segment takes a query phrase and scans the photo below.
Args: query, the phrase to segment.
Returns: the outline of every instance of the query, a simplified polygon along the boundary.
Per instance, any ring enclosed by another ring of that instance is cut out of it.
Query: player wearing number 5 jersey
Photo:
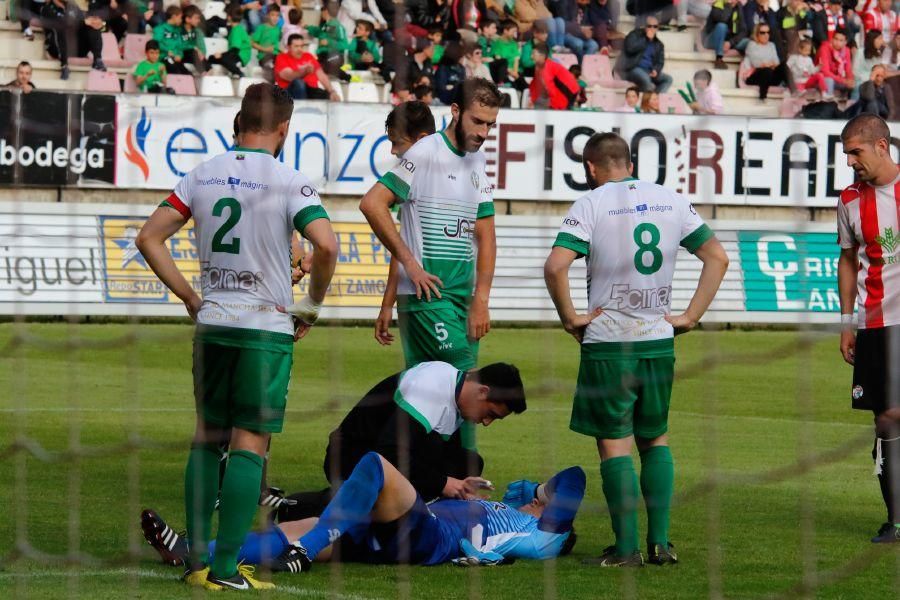
[[[593,135],[583,149],[585,172],[592,191],[575,202],[568,213],[545,266],[545,280],[564,327],[581,343],[581,358],[570,429],[596,438],[601,461],[601,476],[617,542],[594,561],[602,566],[642,566],[637,529],[638,479],[631,456],[632,445],[637,442],[642,464],[640,483],[648,513],[647,543],[650,563],[661,564],[678,562],[668,538],[670,504],[673,491],[674,466],[667,439],[667,420],[674,369],[674,334],[691,330],[708,308],[725,274],[729,260],[720,243],[686,199],[658,185],[633,179],[629,145],[618,135],[609,133]],[[683,315],[670,316],[673,277],[679,247],[683,247],[704,262],[697,289]],[[584,256],[587,262],[589,314],[577,315],[570,296],[568,270],[573,261]]]
[[[336,263],[337,243],[327,215],[310,180],[276,160],[286,138],[294,102],[284,90],[264,83],[248,87],[240,111],[241,146],[207,161],[186,175],[144,226],[136,241],[148,264],[167,287],[184,302],[191,317],[197,322],[194,344],[193,365],[197,426],[185,473],[188,556],[184,581],[214,590],[273,587],[254,579],[236,564],[238,551],[255,515],[266,447],[271,433],[281,432],[292,360],[292,344],[315,322]],[[200,265],[202,301],[174,263],[165,241],[193,218]],[[315,251],[310,275],[309,296],[292,306],[290,243],[294,229],[311,241]],[[227,440],[231,448],[221,486],[217,551],[212,564],[208,564],[213,513],[219,488],[219,444]]]

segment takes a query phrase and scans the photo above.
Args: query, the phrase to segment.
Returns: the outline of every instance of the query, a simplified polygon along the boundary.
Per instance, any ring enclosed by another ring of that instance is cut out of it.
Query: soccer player
[[[874,114],[862,114],[849,121],[843,129],[841,137],[848,164],[854,170],[858,181],[844,190],[837,205],[838,240],[841,250],[838,265],[838,279],[842,326],[840,349],[845,361],[853,366],[852,408],[862,410],[872,410],[875,418],[875,470],[887,510],[887,520],[872,539],[873,543],[900,543],[900,235],[898,208],[900,204],[900,170],[890,155],[891,133],[884,120]],[[859,309],[854,323],[854,303]]]
[[[319,492],[299,492],[288,497],[297,504],[282,506],[278,513],[279,521],[294,520],[319,515],[341,482],[346,480],[361,457],[374,450],[397,467],[426,501],[442,497],[468,499],[489,484],[482,477],[470,476],[469,464],[475,464],[480,475],[484,462],[476,452],[460,447],[458,430],[462,422],[485,425],[514,413],[519,414],[526,410],[525,391],[517,368],[505,363],[494,363],[477,370],[461,371],[446,362],[421,362],[412,368],[390,376],[377,384],[363,397],[330,435],[323,467],[325,475],[331,486]]]
[[[592,135],[583,151],[585,174],[592,191],[575,201],[568,213],[545,265],[545,281],[565,329],[581,344],[581,359],[570,426],[571,430],[596,438],[601,461],[602,488],[610,510],[616,542],[592,562],[605,566],[642,566],[643,560],[638,541],[637,514],[639,481],[630,454],[636,441],[642,462],[640,484],[648,514],[647,542],[649,562],[660,565],[678,562],[669,540],[669,511],[673,491],[674,465],[668,445],[667,420],[674,369],[674,334],[692,330],[710,305],[726,271],[729,259],[717,239],[685,198],[658,185],[634,180],[628,143],[614,133]],[[703,264],[698,286],[684,314],[669,315],[675,262],[679,245],[695,255]],[[589,314],[577,315],[570,296],[568,270],[573,261],[583,256],[587,260]]]
[[[273,587],[251,577],[247,569],[237,569],[237,553],[256,512],[265,453],[270,434],[281,431],[291,366],[293,342],[306,334],[315,321],[333,273],[338,245],[318,193],[306,177],[275,160],[286,139],[294,101],[282,90],[266,83],[249,87],[240,107],[240,138],[243,145],[203,163],[181,180],[171,195],[150,217],[135,242],[156,275],[184,304],[197,325],[194,343],[194,386],[198,421],[185,473],[185,501],[189,555],[184,581],[213,590]],[[201,271],[202,300],[177,268],[165,242],[193,216]],[[307,238],[315,248],[308,296],[296,305],[291,305],[290,237],[294,228]],[[230,451],[222,485],[216,559],[210,564],[208,551],[219,476],[217,447],[230,428]],[[300,320],[296,329],[284,306]]]
[[[435,121],[430,109],[425,103],[417,101],[408,101],[395,106],[387,117],[385,123],[386,134],[391,144],[391,153],[399,159],[419,140],[435,133]],[[399,276],[397,261],[391,260],[389,267],[389,272],[380,312],[375,323],[375,339],[382,345],[390,345],[395,338],[389,331],[394,306],[396,299]]]
[[[376,235],[398,263],[399,275],[397,304],[401,339],[407,367],[429,360],[445,361],[462,370],[472,369],[477,361],[477,343],[490,329],[488,304],[496,257],[492,186],[485,173],[485,157],[480,149],[495,124],[502,97],[496,86],[488,80],[474,77],[459,85],[451,108],[452,120],[445,130],[419,140],[405,153],[395,168],[384,175],[361,200],[360,208]],[[389,209],[397,201],[402,230],[397,231]],[[474,449],[474,428],[464,430],[464,446]]]
[[[428,505],[391,462],[373,451],[361,458],[321,517],[281,523],[261,532],[248,535],[238,556],[247,564],[261,564],[273,570],[297,573],[309,571],[313,560],[326,561],[338,553],[340,560],[384,564],[409,564],[432,565],[453,561],[463,566],[502,564],[518,558],[542,560],[569,554],[576,540],[572,525],[585,493],[585,474],[579,466],[571,467],[558,473],[544,484],[523,480],[511,483],[502,502],[479,500],[441,500]]]

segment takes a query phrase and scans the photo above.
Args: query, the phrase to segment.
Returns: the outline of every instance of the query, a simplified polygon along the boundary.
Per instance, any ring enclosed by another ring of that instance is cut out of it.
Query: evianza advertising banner
[[[26,95],[9,91],[0,91],[0,184],[47,186],[100,186],[113,184],[115,179],[116,101],[114,96],[57,93],[36,91]]]
[[[841,189],[852,183],[852,171],[847,167],[840,143],[841,121],[821,121],[582,112],[501,110],[497,125],[484,145],[488,171],[497,199],[572,201],[588,190],[581,161],[583,145],[595,131],[615,131],[624,136],[631,146],[635,177],[659,183],[688,196],[696,204],[735,204],[834,207]],[[233,146],[232,123],[239,106],[235,100],[124,96],[119,98],[117,184],[124,187],[171,189],[186,171]],[[281,159],[312,179],[322,193],[362,196],[395,161],[383,127],[390,105],[298,101]],[[434,108],[438,128],[447,125],[449,108]],[[900,157],[900,129],[892,123],[894,156]]]

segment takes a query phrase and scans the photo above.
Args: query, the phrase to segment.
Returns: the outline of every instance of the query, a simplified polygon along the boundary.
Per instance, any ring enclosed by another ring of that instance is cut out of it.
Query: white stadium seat
[[[266,80],[261,78],[249,77],[241,77],[238,83],[237,97],[243,98],[244,94],[249,86],[259,83],[266,83]]]
[[[229,97],[234,96],[234,88],[230,77],[224,76],[216,76],[208,75],[200,78],[200,95],[205,96],[214,96]]]
[[[228,48],[228,42],[225,38],[208,37],[204,39],[207,51],[206,54],[210,56],[227,52]]]
[[[349,102],[357,102],[378,103],[380,99],[377,85],[373,83],[357,82],[352,82],[348,84],[348,91],[346,100]]]

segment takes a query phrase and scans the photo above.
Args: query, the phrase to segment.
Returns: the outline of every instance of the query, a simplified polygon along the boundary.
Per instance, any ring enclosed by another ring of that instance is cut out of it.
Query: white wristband
[[[301,301],[288,306],[285,310],[289,313],[297,317],[305,323],[311,325],[317,320],[322,303],[318,303],[312,300],[309,296],[305,296]]]
[[[852,327],[856,325],[856,320],[855,315],[851,313],[852,314],[841,314],[841,322],[842,328],[847,329]]]

